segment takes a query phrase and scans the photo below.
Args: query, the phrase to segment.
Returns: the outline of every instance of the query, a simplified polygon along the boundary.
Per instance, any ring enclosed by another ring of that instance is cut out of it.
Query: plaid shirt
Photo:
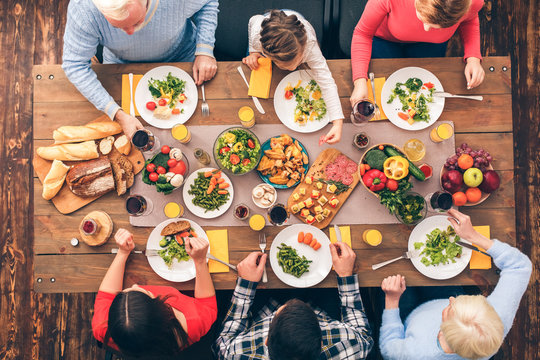
[[[257,283],[252,282],[239,278],[231,302],[231,306],[223,323],[223,328],[214,346],[214,351],[219,359],[233,359],[237,360],[260,359],[269,359],[268,350],[265,343],[269,330],[270,324],[279,305],[275,301],[266,306],[254,319],[249,312],[255,296]],[[346,277],[338,277],[338,288],[341,301],[342,322],[331,318],[323,311],[319,309],[315,310],[322,332],[322,351],[319,359],[340,360],[351,359],[363,359],[367,356],[373,345],[368,319],[365,314],[360,294],[357,275]]]

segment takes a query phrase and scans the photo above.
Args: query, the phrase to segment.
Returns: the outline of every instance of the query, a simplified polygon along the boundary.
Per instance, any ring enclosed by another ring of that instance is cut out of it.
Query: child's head
[[[425,24],[429,24],[433,27],[448,28],[454,25],[468,12],[471,5],[471,0],[415,0],[415,6],[419,19]]]
[[[301,63],[303,53],[307,40],[307,34],[304,26],[296,15],[286,15],[283,11],[277,10],[272,10],[269,17],[262,22],[260,35],[263,54],[273,60],[277,67],[288,70],[294,70]]]

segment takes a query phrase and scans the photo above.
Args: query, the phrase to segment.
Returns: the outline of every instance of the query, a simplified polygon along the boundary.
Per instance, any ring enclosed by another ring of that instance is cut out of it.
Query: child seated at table
[[[126,356],[149,356],[160,358],[177,354],[190,345],[196,342],[209,331],[217,316],[217,306],[215,292],[206,261],[206,255],[209,245],[206,240],[197,238],[186,238],[186,250],[195,264],[196,272],[194,298],[183,294],[173,287],[165,286],[133,286],[122,291],[125,265],[130,253],[134,248],[133,235],[121,227],[114,236],[119,249],[100,286],[95,303],[92,327],[95,338],[113,349],[118,349]]]
[[[331,130],[319,139],[321,144],[325,142],[332,144],[339,142],[344,118],[336,84],[318,45],[315,31],[310,23],[299,13],[289,10],[274,10],[264,15],[256,15],[250,18],[248,27],[249,47],[249,55],[241,60],[253,70],[258,68],[258,59],[263,56],[271,59],[278,68],[285,70],[293,71],[305,62],[309,68],[309,72],[320,86],[330,120],[333,124]]]
[[[384,279],[381,286],[386,295],[380,335],[380,347],[382,356],[386,359],[473,359],[486,358],[492,355],[498,350],[511,327],[521,299],[527,287],[532,269],[531,260],[517,249],[499,241],[486,238],[480,234],[473,228],[470,217],[455,210],[449,210],[450,220],[457,235],[486,250],[493,259],[495,265],[501,269],[500,279],[493,292],[487,298],[481,295],[464,295],[429,301],[419,306],[411,312],[404,323],[400,318],[400,298],[406,287],[404,277],[398,274]]]

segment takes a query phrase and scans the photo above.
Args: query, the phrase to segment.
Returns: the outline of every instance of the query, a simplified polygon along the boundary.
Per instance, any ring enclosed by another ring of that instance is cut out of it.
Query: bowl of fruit
[[[455,206],[473,206],[484,202],[489,196],[493,192],[499,188],[500,184],[500,177],[491,165],[493,159],[489,152],[483,149],[473,150],[466,142],[456,149],[456,153],[448,157],[440,172],[440,181],[442,188],[451,193],[453,197],[453,202]]]
[[[189,173],[189,164],[187,158],[183,156],[182,151],[178,148],[172,148],[167,145],[161,147],[161,151],[146,161],[145,166],[142,172],[142,181],[151,186],[155,186],[157,192],[160,192],[166,195],[179,188],[184,184],[184,179]]]

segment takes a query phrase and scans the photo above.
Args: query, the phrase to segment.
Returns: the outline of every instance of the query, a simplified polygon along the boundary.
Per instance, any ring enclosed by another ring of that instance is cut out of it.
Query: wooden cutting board
[[[308,184],[304,181],[297,186],[289,198],[287,204],[289,210],[292,214],[291,207],[295,204],[310,198],[312,190],[317,189],[316,184],[318,178],[326,179],[325,169],[327,165],[333,162],[340,155],[345,155],[336,149],[331,148],[322,151],[313,163],[306,176],[307,177],[312,176],[314,180],[312,184]],[[353,181],[350,186],[350,189],[335,196],[340,201],[335,209],[327,203],[323,207],[322,205],[323,210],[328,208],[332,211],[330,215],[321,222],[315,221],[312,225],[320,229],[322,229],[329,225],[333,218],[338,212],[352,192],[360,180],[357,170],[353,172]],[[326,185],[325,183],[321,191],[321,196],[323,195],[329,200],[334,194],[330,193],[326,191]],[[309,209],[314,216],[314,209],[319,203],[314,199],[314,205]],[[293,197],[294,193],[299,193],[300,197],[298,201],[294,200]],[[304,222],[305,222],[305,218],[301,217],[299,212],[294,215]],[[300,188],[305,188],[306,195],[300,195]],[[356,164],[357,163],[347,157],[347,159]]]
[[[101,196],[85,198],[80,197],[71,192],[68,185],[65,183],[58,193],[51,201],[60,213],[65,214],[71,213],[81,208],[99,198]],[[52,161],[46,160],[37,155],[34,148],[33,168],[42,184],[52,165]],[[145,161],[141,152],[136,147],[132,146],[130,154],[127,156],[133,165],[135,175],[143,169]],[[107,115],[104,115],[90,122],[107,121],[111,121]],[[65,164],[69,166],[81,163],[80,161],[64,161]],[[122,134],[118,134],[116,137],[120,136]]]

